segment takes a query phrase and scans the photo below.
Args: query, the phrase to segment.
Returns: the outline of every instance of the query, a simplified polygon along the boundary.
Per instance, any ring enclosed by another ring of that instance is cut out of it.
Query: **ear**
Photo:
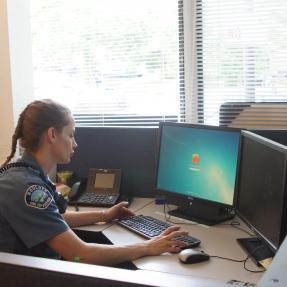
[[[50,127],[47,132],[47,134],[48,142],[53,144],[54,142],[55,144],[56,138],[56,133],[55,128],[51,127]]]

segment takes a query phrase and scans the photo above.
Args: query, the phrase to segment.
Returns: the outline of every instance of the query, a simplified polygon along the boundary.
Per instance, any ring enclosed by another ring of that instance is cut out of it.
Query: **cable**
[[[164,213],[165,221],[168,222],[170,221],[170,214],[167,218],[166,207],[167,205],[165,201],[164,203]]]
[[[263,270],[254,270],[248,269],[246,266],[246,262],[249,261],[247,260],[251,258],[254,253],[260,249],[265,247],[266,246],[263,245],[259,246],[256,248],[250,253],[248,255],[244,263],[244,269],[250,272],[255,273],[261,273],[265,271],[265,269]]]
[[[261,246],[253,250],[252,254],[248,255],[245,259],[236,259],[225,257],[214,255],[209,257],[214,258],[215,258],[232,261],[232,262],[243,263],[243,268],[247,271],[253,273],[261,273],[265,271],[265,269],[263,270],[252,270],[246,267],[246,263],[253,253],[257,251],[257,249],[261,248],[263,246]],[[251,233],[244,229],[240,227],[240,222],[234,220],[229,223],[225,223],[219,224],[218,225],[226,226],[230,226],[237,229],[242,231],[246,233],[250,236],[254,236],[255,235]],[[175,224],[181,224],[194,225],[198,225],[198,223],[180,223],[174,222],[171,220],[170,219],[170,215],[167,216],[166,208],[168,208],[168,206],[165,202],[164,205],[164,215],[166,222],[169,222]]]
[[[256,235],[252,233],[251,233],[243,228],[236,226],[230,225],[234,228],[240,230],[244,232],[250,236],[252,237]]]
[[[253,273],[260,273],[265,272],[265,268],[264,270],[252,270],[246,267],[246,262],[247,264],[248,259],[250,259],[250,255],[248,255],[245,259],[241,260],[234,259],[220,256],[215,255],[211,255],[213,256],[210,256],[210,258],[216,258],[230,261],[240,263],[244,262],[243,263],[243,268],[247,271]]]
[[[265,272],[265,269],[261,270],[252,270],[246,267],[246,264],[249,258],[250,260],[252,255],[253,254],[259,249],[264,247],[265,246],[260,246],[256,248],[251,252],[253,253],[248,254],[246,258],[242,260],[234,259],[220,256],[214,255],[209,256],[212,258],[216,258],[220,259],[227,260],[234,262],[242,263],[243,261],[243,268],[247,271],[253,273],[260,273]]]
[[[229,258],[215,255],[209,256],[212,258],[216,258],[225,260],[229,260],[229,261],[241,263],[246,261],[246,258],[241,260]]]
[[[250,236],[252,237],[256,235],[252,233],[239,226],[241,226],[240,222],[235,220],[233,221],[232,221],[229,223],[222,223],[217,225],[222,226],[230,226],[234,228],[244,232]]]
[[[200,225],[199,223],[193,222],[175,222],[170,219],[171,216],[169,215],[167,216],[166,208],[168,208],[168,204],[164,203],[164,215],[166,222],[169,222],[173,224],[180,225],[180,224],[185,225]],[[229,223],[225,223],[217,224],[217,226],[230,226],[237,229],[242,231],[246,233],[250,236],[252,236],[256,235],[249,232],[243,228],[239,227],[240,226],[240,222],[236,221],[233,221]]]
[[[217,225],[222,226],[227,226],[231,225],[235,226],[240,225],[240,222],[239,222],[235,220],[233,221],[232,221],[229,223],[221,223]]]
[[[167,217],[167,213],[166,208],[169,209],[168,206],[168,205],[165,201],[164,206],[164,215],[166,222],[170,222],[170,223],[178,225],[182,224],[189,225],[200,225],[199,223],[193,222],[175,222],[170,219],[171,216],[169,214]],[[217,226],[230,226],[237,229],[242,231],[249,235],[250,236],[255,236],[255,234],[251,233],[243,228],[242,227],[238,227],[241,225],[239,221],[235,221],[235,220],[229,223],[225,223],[217,224]]]
[[[153,200],[147,203],[143,206],[132,212],[136,212],[135,213],[149,205],[153,203],[154,202],[154,198]]]
[[[215,255],[211,255],[210,258],[216,258],[230,261],[238,263],[243,263],[243,268],[247,271],[253,273],[261,273],[265,271],[265,269],[263,270],[252,270],[246,267],[247,260],[251,258],[251,256],[259,249],[263,247],[261,246],[258,247],[252,251],[252,253],[248,255],[245,259],[236,259]],[[181,223],[171,221],[170,219],[171,215],[167,215],[166,208],[168,208],[168,204],[164,203],[164,213],[165,221],[168,222],[175,224],[200,225],[197,223],[191,223],[179,222]],[[254,235],[242,228],[237,227],[240,226],[240,222],[236,221],[232,221],[229,223],[223,223],[218,225],[226,226],[230,226],[234,228],[236,228],[250,235],[250,237]],[[153,203],[155,201],[153,200],[152,200],[136,210],[133,212],[137,212],[140,210]],[[117,223],[117,221],[116,221],[111,224],[102,230],[103,231],[113,225]]]
[[[199,223],[191,222],[175,222],[170,219],[171,216],[169,215],[167,216],[166,208],[169,209],[168,207],[168,203],[167,205],[165,201],[164,206],[164,213],[165,221],[168,222],[169,222],[176,225],[199,225]]]
[[[244,262],[244,265],[243,266],[246,271],[253,273],[260,273],[265,272],[265,268],[264,270],[252,270],[246,267],[246,263],[250,257],[249,258],[249,254]]]
[[[102,232],[108,228],[116,224],[117,224],[117,220],[113,220],[115,221],[109,222],[108,226],[102,229],[101,232]],[[135,213],[149,205],[153,203],[155,201],[153,200],[147,203],[143,206],[139,208],[134,211],[133,212]]]
[[[247,271],[253,273],[260,273],[265,272],[265,268],[264,270],[252,270],[246,267],[246,262],[247,264],[248,259],[250,259],[250,255],[248,255],[245,259],[241,260],[229,258],[215,255],[211,255],[213,256],[210,256],[210,258],[216,258],[230,261],[240,263],[244,262],[243,263],[243,268]]]

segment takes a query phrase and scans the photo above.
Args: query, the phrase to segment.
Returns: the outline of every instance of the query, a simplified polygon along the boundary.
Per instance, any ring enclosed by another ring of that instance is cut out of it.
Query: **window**
[[[183,33],[182,0],[147,0],[143,1],[125,0],[68,0],[31,0],[31,17],[34,94],[36,98],[53,98],[68,105],[73,112],[77,126],[117,126],[156,125],[159,120],[184,121],[185,113],[185,105],[183,49]]]
[[[287,99],[287,1],[283,0],[196,0],[196,43],[197,61],[196,65],[198,78],[197,79],[198,88],[197,92],[198,98],[198,108],[199,122],[207,124],[218,124],[220,106],[227,102],[282,102],[286,103]]]
[[[230,102],[283,103],[287,104],[287,78],[286,74],[287,60],[287,0],[194,0],[119,1],[113,0],[31,0],[23,1],[7,1],[8,8],[10,57],[14,103],[16,114],[30,101],[32,93],[37,98],[54,98],[69,105],[75,115],[78,126],[115,126],[156,125],[159,120],[182,121],[218,125],[221,107],[229,106]],[[30,44],[32,34],[32,50]],[[280,114],[286,114],[285,109]]]

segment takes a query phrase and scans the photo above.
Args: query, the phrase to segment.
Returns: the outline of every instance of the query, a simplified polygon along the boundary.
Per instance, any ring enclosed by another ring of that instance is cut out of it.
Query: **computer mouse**
[[[196,250],[192,249],[188,248],[190,249],[185,249],[181,251],[178,255],[179,260],[183,263],[188,264],[198,263],[204,261],[209,260],[210,258],[210,256],[203,251]]]

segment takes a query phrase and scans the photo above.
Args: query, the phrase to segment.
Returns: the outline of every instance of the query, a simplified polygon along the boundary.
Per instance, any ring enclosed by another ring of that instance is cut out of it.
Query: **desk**
[[[254,283],[258,282],[263,273],[253,273],[246,271],[243,267],[243,263],[238,263],[220,259],[213,258],[209,261],[195,264],[186,265],[179,262],[176,254],[163,254],[159,256],[145,257],[132,261],[141,270],[145,270],[200,278],[211,279],[215,281],[224,282],[233,279]],[[228,225],[219,225],[213,226],[180,224],[182,229],[187,231],[193,236],[198,238],[202,241],[201,246],[197,248],[203,250],[208,254],[237,259],[242,259],[246,258],[246,254],[236,242],[236,238],[249,236],[244,232]],[[116,224],[106,224],[102,225],[96,225],[79,228],[82,229],[96,231],[101,231],[109,240],[115,244],[131,244],[145,241],[142,237]],[[159,219],[164,220],[163,206],[154,204],[153,198],[135,198],[130,207],[137,214],[149,215]],[[257,266],[250,260],[248,260],[246,267],[253,270],[258,270]],[[179,223],[188,221],[177,218],[172,219]],[[241,228],[249,229],[242,223]],[[82,211],[89,210],[89,208],[81,208]]]

